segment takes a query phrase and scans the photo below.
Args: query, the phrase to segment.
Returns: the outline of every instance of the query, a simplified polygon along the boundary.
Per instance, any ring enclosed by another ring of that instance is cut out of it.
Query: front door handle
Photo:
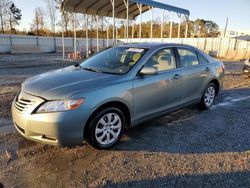
[[[181,78],[181,75],[177,74],[175,74],[173,78],[173,79],[177,80],[177,79]]]
[[[205,71],[208,72],[210,72],[210,68],[208,67],[206,67]]]

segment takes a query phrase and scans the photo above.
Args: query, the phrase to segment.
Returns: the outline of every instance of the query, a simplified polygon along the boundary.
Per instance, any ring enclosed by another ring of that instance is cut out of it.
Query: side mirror
[[[139,75],[143,75],[141,76],[146,75],[156,75],[157,73],[157,68],[153,67],[143,67],[140,72]]]

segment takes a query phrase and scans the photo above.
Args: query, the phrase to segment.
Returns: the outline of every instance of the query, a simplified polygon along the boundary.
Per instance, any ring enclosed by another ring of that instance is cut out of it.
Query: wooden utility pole
[[[226,35],[228,24],[228,16],[226,19],[226,23],[224,31],[224,37],[225,39]]]

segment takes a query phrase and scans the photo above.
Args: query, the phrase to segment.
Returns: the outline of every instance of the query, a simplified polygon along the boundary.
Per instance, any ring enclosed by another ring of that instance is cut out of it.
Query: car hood
[[[118,75],[106,74],[88,71],[83,69],[79,67],[72,66],[70,67],[64,68],[49,72],[27,79],[22,85],[22,90],[32,95],[39,96],[48,100],[57,99],[64,99],[69,97],[79,92],[103,86],[104,85],[116,80],[121,76]]]

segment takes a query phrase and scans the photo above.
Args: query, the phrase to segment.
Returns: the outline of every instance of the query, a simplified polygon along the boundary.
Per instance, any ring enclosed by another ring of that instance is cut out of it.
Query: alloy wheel
[[[118,140],[121,132],[122,126],[122,121],[119,115],[115,113],[108,113],[101,117],[96,126],[95,131],[95,137],[98,143],[104,146],[110,145]]]
[[[215,97],[215,88],[213,86],[209,86],[206,91],[204,97],[204,102],[207,107],[209,107],[213,104]]]

